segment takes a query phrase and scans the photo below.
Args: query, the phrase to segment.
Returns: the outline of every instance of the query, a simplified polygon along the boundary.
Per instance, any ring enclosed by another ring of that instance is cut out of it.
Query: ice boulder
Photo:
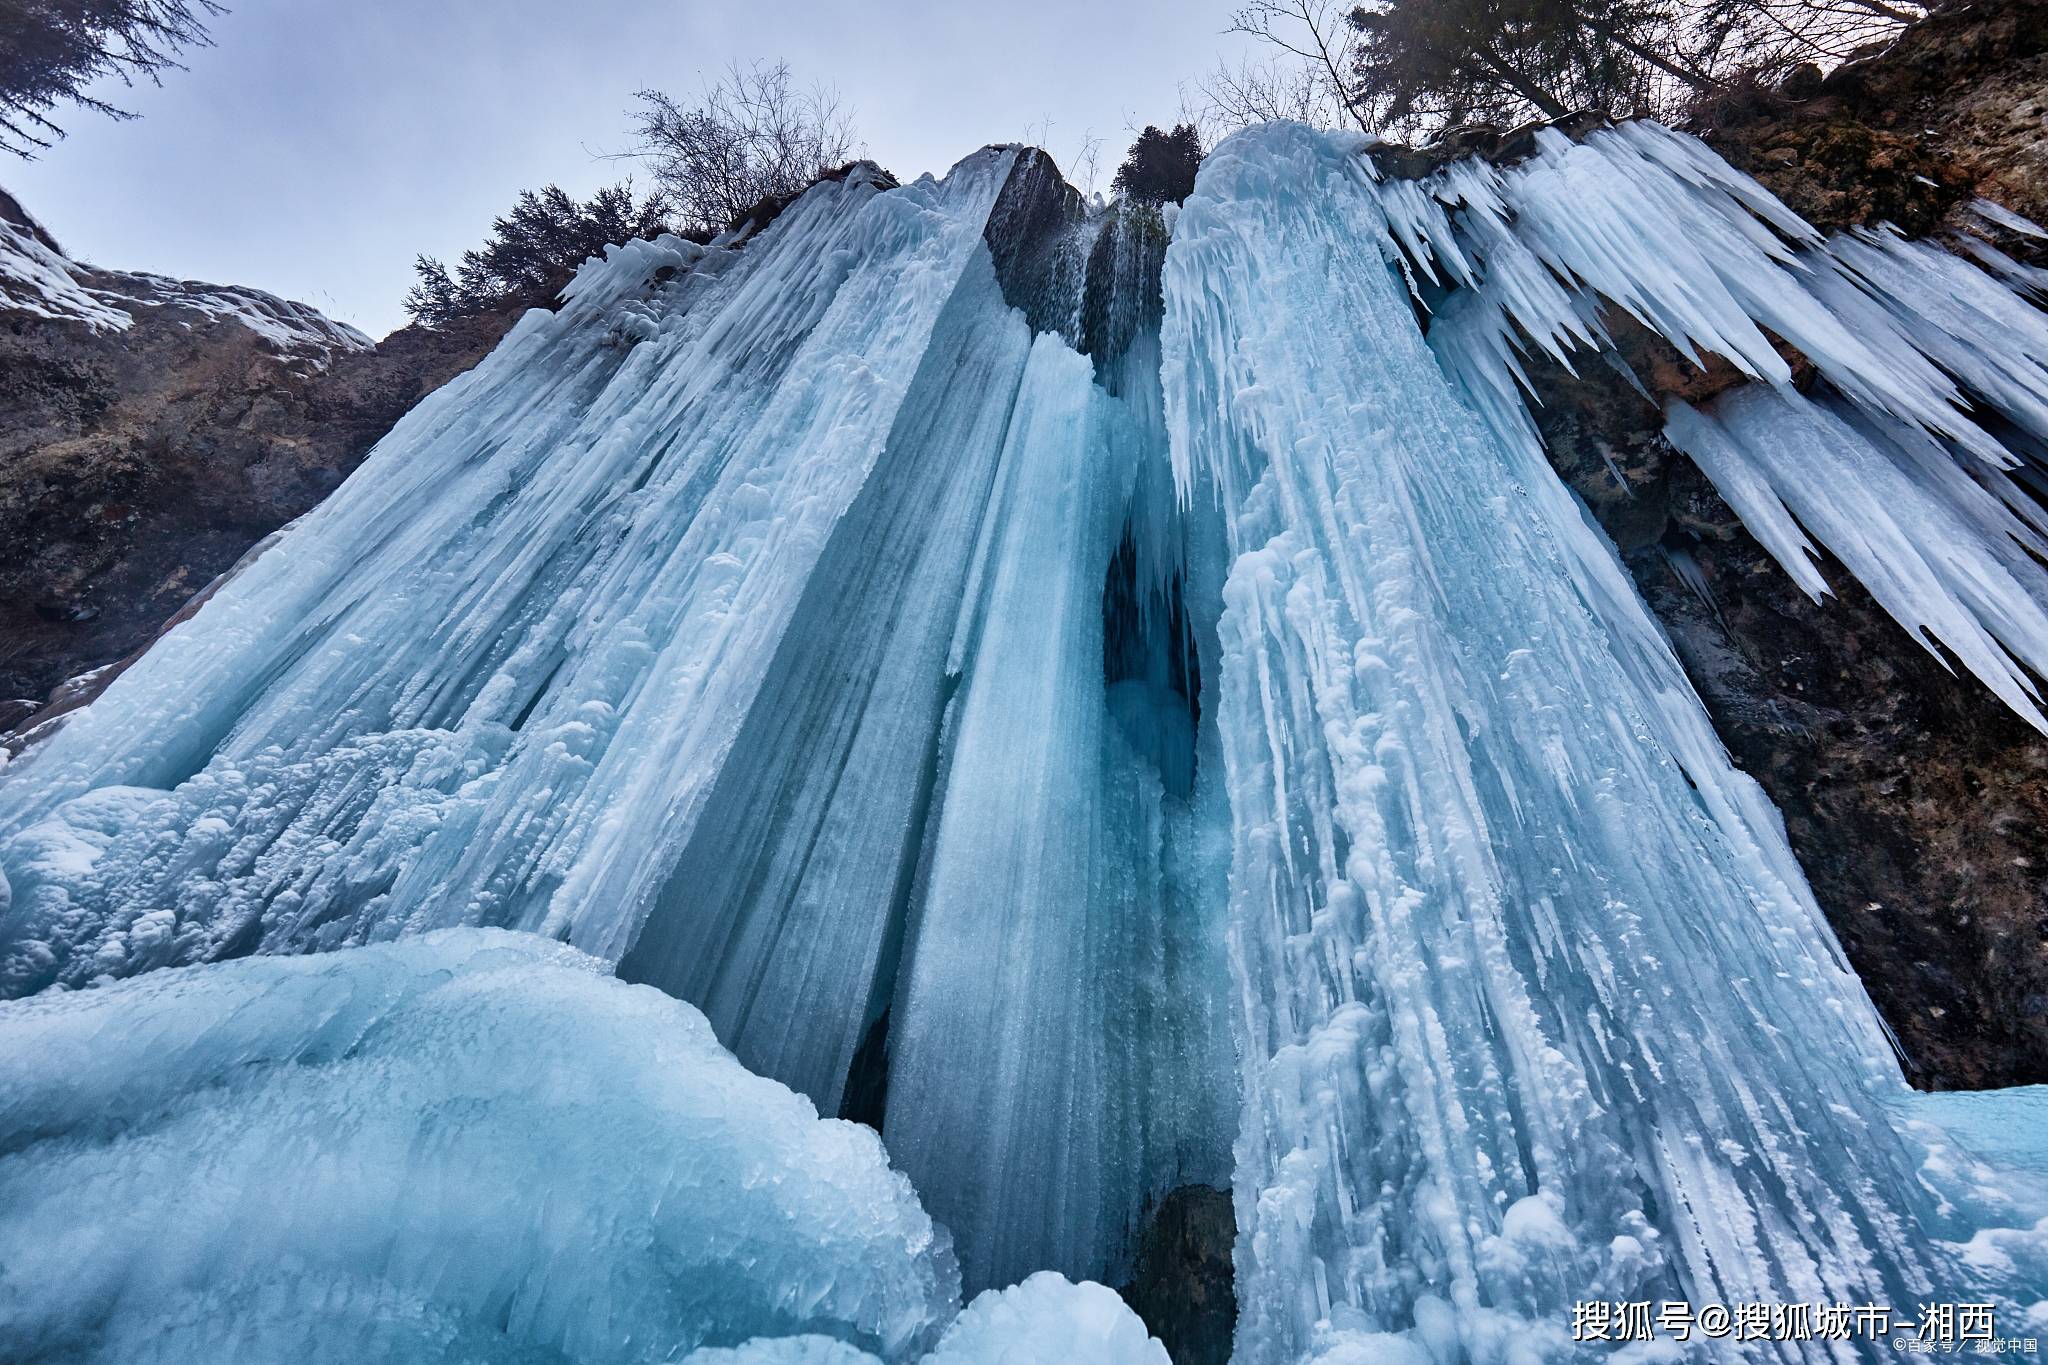
[[[90,990],[51,993],[0,1007],[0,1359],[79,1362],[660,1361],[767,1337],[827,1336],[893,1361],[928,1350],[957,1309],[959,1279],[950,1244],[867,1127],[819,1119],[810,1101],[739,1066],[689,1005],[609,977],[595,960],[536,935],[466,929],[304,958],[263,957],[169,970]],[[859,1356],[815,1343],[781,1347],[774,1360],[836,1362]]]
[[[1165,1349],[1112,1290],[1093,1282],[1072,1283],[1056,1272],[1041,1271],[1009,1288],[988,1290],[975,1297],[947,1331],[924,1365],[1171,1365]]]
[[[1095,1282],[1073,1283],[1057,1272],[1041,1271],[1008,1288],[988,1290],[977,1296],[950,1326],[933,1352],[920,1365],[1171,1365],[1166,1349],[1113,1291]],[[683,1365],[880,1365],[874,1358],[831,1338],[809,1335],[795,1338],[760,1338],[736,1348],[704,1348],[690,1355]]]

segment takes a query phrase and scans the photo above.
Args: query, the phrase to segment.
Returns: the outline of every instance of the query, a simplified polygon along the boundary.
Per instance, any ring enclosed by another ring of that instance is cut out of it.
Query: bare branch
[[[714,232],[736,222],[764,198],[791,194],[859,154],[851,117],[834,89],[821,85],[798,90],[786,63],[743,65],[734,63],[715,84],[706,85],[698,102],[688,106],[662,91],[642,90],[634,117],[637,144],[632,154],[646,160],[658,184],[691,226]]]

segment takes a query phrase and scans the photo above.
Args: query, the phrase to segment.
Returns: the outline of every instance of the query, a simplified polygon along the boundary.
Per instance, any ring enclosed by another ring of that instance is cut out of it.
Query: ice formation
[[[1038,152],[995,147],[901,189],[863,170],[816,186],[744,243],[636,242],[584,267],[558,311],[528,314],[489,359],[408,415],[352,478],[0,782],[0,988],[59,1018],[163,980],[318,979],[323,968],[218,959],[337,951],[464,925],[533,930],[695,1007],[744,1066],[869,1125],[953,1244],[970,1308],[910,1314],[894,1338],[793,1321],[704,1337],[711,1361],[835,1362],[936,1347],[941,1359],[1157,1359],[1103,1290],[1032,1272],[1120,1283],[1147,1213],[1179,1185],[1234,1188],[1240,1362],[1567,1359],[1574,1300],[1892,1303],[1984,1297],[2012,1321],[2048,1292],[2034,1150],[1971,1152],[2025,1097],[1918,1106],[1758,787],[1735,770],[1627,572],[1547,461],[1520,390],[1524,346],[1579,364],[1610,350],[1611,309],[1751,380],[1705,409],[1672,408],[1669,433],[1809,591],[1823,547],[1903,621],[2040,724],[2032,677],[2048,658],[2043,522],[2028,489],[2048,448],[2048,329],[2016,271],[1877,232],[1826,240],[1698,144],[1650,124],[1546,134],[1519,166],[1460,162],[1419,183],[1376,176],[1364,141],[1275,124],[1217,148],[1179,213],[1082,203]],[[838,1279],[829,1237],[813,1259],[759,1260],[738,1301]],[[645,1179],[613,1148],[561,1157],[576,1179]]]
[[[1696,360],[1715,354],[1758,382],[1726,400],[1728,421],[1677,410],[1668,431],[1809,594],[1826,593],[1802,525],[1931,649],[1938,640],[2035,727],[2048,730],[2031,676],[2048,675],[2048,577],[2036,559],[2048,521],[2031,493],[2048,452],[2048,318],[2013,290],[2027,270],[1972,239],[1988,270],[1883,226],[1826,239],[1696,141],[1641,120],[1594,131],[1578,142],[1544,129],[1531,159],[1506,168],[1462,160],[1422,182],[1388,181],[1376,187],[1416,294],[1428,301],[1456,283],[1429,330],[1432,347],[1504,444],[1533,446],[1538,438],[1517,387],[1526,388],[1518,348],[1533,345],[1569,367],[1612,348],[1601,309],[1618,308]],[[1811,360],[1830,396],[1809,402],[1773,336]],[[2002,208],[1988,220],[2009,230],[2040,230]]]
[[[218,591],[199,630],[172,633],[95,705],[34,749],[0,796],[13,901],[0,930],[10,995],[222,956],[329,949],[452,924],[506,925],[559,937],[701,1007],[743,1063],[880,1127],[933,1213],[953,1227],[972,1291],[1050,1267],[1081,1277],[1113,1274],[1144,1208],[1182,1182],[1227,1183],[1232,1120],[1220,887],[1222,842],[1197,831],[1194,808],[1220,811],[1221,786],[1195,782],[1191,685],[1134,639],[1118,678],[1105,677],[1104,591],[1144,463],[1167,468],[1155,357],[1140,394],[1112,395],[1065,340],[1033,331],[1006,299],[984,232],[993,214],[1046,184],[1043,155],[991,148],[939,180],[891,190],[864,172],[818,186],[743,248],[641,241],[583,272],[559,314],[530,313],[486,362],[407,416],[357,477]],[[1141,606],[1128,635],[1166,626]]]
[[[690,1006],[610,979],[600,962],[534,935],[451,929],[393,944],[307,957],[265,957],[158,973],[96,991],[52,993],[0,1007],[0,1356],[16,1361],[655,1361],[763,1334],[828,1333],[896,1360],[930,1348],[957,1306],[958,1278],[948,1245],[868,1128],[820,1119],[805,1099],[738,1066]]]

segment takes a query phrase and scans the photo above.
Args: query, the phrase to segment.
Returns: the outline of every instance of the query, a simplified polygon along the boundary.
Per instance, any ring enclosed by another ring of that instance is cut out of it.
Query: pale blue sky
[[[902,177],[943,168],[983,143],[1033,138],[1067,165],[1087,132],[1102,136],[1102,188],[1129,139],[1126,122],[1169,122],[1179,106],[1178,85],[1245,47],[1225,35],[1231,0],[1032,0],[1028,3],[773,4],[656,0],[236,0],[212,26],[217,46],[188,53],[189,71],[168,73],[162,88],[114,89],[109,96],[142,116],[125,124],[66,109],[69,137],[29,164],[0,153],[0,178],[72,253],[102,265],[254,286],[306,301],[377,336],[399,324],[416,251],[455,258],[522,189],[553,181],[581,194],[626,172],[627,164],[597,158],[623,147],[633,90],[649,84],[684,94],[730,61],[786,59],[800,79],[832,82],[853,108],[869,154]]]

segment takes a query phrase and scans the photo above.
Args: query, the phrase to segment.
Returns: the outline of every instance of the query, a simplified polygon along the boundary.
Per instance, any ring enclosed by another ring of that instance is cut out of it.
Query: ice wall
[[[1121,1274],[1143,1212],[1180,1183],[1227,1184],[1232,1113],[1219,840],[1194,838],[1194,686],[1150,646],[1152,587],[1119,649],[1134,676],[1108,676],[1105,597],[1145,466],[1155,509],[1167,466],[1157,382],[1159,216],[1135,236],[1085,214],[1042,154],[992,147],[938,180],[891,190],[865,171],[816,186],[743,247],[635,242],[579,274],[560,312],[529,314],[487,362],[408,416],[337,496],[291,530],[95,704],[29,753],[0,794],[12,902],[0,920],[0,980],[11,995],[218,957],[331,949],[462,923],[536,930],[618,963],[619,974],[697,1004],[745,1065],[878,1128],[955,1234],[971,1291],[1051,1268],[1079,1277]],[[1114,387],[1073,346],[1109,327],[1102,358],[1140,357]],[[1168,554],[1156,529],[1144,533],[1149,577]],[[1201,797],[1219,829],[1222,787],[1210,780]],[[1096,237],[1140,246],[1094,258]]]
[[[1995,1279],[1948,1243],[1976,1218],[2014,1216],[1995,1199],[1964,1210],[1924,1180],[1924,1137],[1903,1134],[1891,1108],[1905,1091],[1878,1020],[1811,900],[1772,810],[1728,760],[1608,547],[1531,447],[1481,421],[1416,328],[1393,240],[1412,226],[1348,140],[1278,125],[1232,138],[1206,161],[1166,258],[1165,390],[1181,487],[1226,517],[1232,566],[1224,590],[1221,733],[1232,796],[1232,945],[1243,994],[1244,1110],[1237,1155],[1239,1359],[1262,1362],[1338,1350],[1400,1358],[1519,1360],[1567,1356],[1574,1300],[1909,1303]],[[1614,286],[1658,265],[1675,220],[1647,238],[1559,201],[1557,230],[1609,241]],[[1699,331],[1736,328],[1675,268],[1664,279]],[[2038,1267],[1999,1287],[2023,1304],[2039,1296]]]
[[[704,251],[673,239],[629,245],[577,280],[560,314],[530,313],[487,361],[410,414],[347,484],[119,681],[119,686],[29,756],[33,776],[0,792],[0,827],[35,849],[97,846],[89,868],[60,852],[14,858],[5,979],[12,992],[234,951],[302,951],[460,922],[536,928],[613,959],[627,947],[697,814],[827,536],[876,460],[937,319],[971,259],[1012,154],[970,157],[950,178],[884,194],[865,176],[819,186],[748,251]],[[138,914],[169,912],[176,926],[143,949],[124,937]],[[80,829],[65,799],[118,788]]]

